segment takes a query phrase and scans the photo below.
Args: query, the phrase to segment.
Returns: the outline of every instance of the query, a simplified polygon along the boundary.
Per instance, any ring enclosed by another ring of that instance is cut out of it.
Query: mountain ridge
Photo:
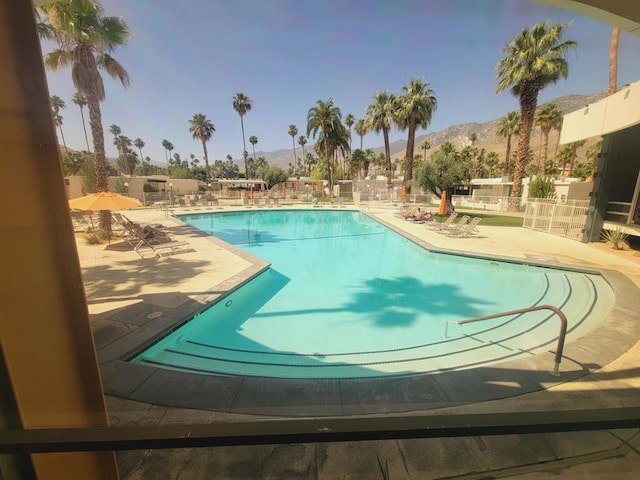
[[[485,122],[472,122],[454,125],[439,131],[416,136],[415,143],[415,154],[420,154],[423,150],[419,147],[425,140],[429,142],[431,146],[427,154],[436,150],[445,142],[451,142],[457,148],[464,148],[464,146],[471,145],[471,135],[475,133],[478,139],[473,144],[479,148],[484,148],[487,152],[494,151],[503,159],[506,153],[506,139],[497,136],[496,132],[499,121],[502,117]],[[559,97],[539,105],[538,107],[554,102],[564,114],[574,111],[605,97],[605,92],[590,94],[571,94]],[[293,149],[281,149],[271,152],[256,152],[256,156],[263,157],[272,165],[287,169],[293,158]],[[404,157],[407,141],[403,139],[390,143],[390,148],[392,160],[400,157]],[[539,128],[534,127],[531,137],[531,147],[535,152],[541,137]],[[549,136],[549,151],[550,157],[557,144],[559,133],[553,130]],[[578,152],[578,161],[584,160],[586,148],[597,141],[597,139],[588,142]],[[371,148],[376,154],[384,152],[384,145]],[[305,151],[312,151],[314,145],[306,144]],[[301,148],[296,150],[299,158],[302,154]]]

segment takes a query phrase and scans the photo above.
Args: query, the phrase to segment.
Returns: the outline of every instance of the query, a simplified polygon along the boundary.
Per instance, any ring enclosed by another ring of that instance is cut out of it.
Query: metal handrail
[[[563,312],[557,307],[550,305],[539,305],[537,306],[529,307],[505,312],[473,318],[455,322],[456,324],[461,325],[500,317],[541,310],[552,310],[560,319],[561,323],[555,357],[555,363],[553,371],[549,373],[555,376],[560,376],[559,369],[563,351],[567,327],[567,319]]]

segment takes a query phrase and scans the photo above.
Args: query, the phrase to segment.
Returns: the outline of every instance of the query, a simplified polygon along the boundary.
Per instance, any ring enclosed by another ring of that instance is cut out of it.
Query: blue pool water
[[[187,223],[270,262],[271,268],[137,357],[134,361],[201,373],[308,378],[364,377],[429,373],[475,367],[554,349],[560,323],[550,312],[542,311],[460,326],[454,321],[542,304],[559,306],[570,320],[568,340],[587,334],[613,306],[613,295],[606,281],[598,275],[469,257],[430,252],[358,211],[267,210],[181,216]]]

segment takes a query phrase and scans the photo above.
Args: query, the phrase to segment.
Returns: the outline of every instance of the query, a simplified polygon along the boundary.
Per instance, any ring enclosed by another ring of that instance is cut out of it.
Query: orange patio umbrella
[[[121,195],[113,192],[100,192],[69,200],[69,205],[71,209],[88,211],[103,210],[121,210],[141,206],[143,205],[138,199]]]
[[[439,208],[438,213],[440,215],[446,215],[448,211],[447,204],[447,195],[446,190],[442,192]]]

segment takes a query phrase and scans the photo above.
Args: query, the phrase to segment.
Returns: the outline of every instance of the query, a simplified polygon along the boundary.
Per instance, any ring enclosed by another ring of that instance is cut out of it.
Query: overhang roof
[[[640,81],[625,86],[615,93],[597,102],[590,104],[579,110],[564,115],[559,144],[565,144],[618,131],[635,125],[640,124]]]
[[[636,35],[640,35],[640,3],[635,0],[534,0],[537,2],[578,13],[618,27],[622,30],[629,32]]]

